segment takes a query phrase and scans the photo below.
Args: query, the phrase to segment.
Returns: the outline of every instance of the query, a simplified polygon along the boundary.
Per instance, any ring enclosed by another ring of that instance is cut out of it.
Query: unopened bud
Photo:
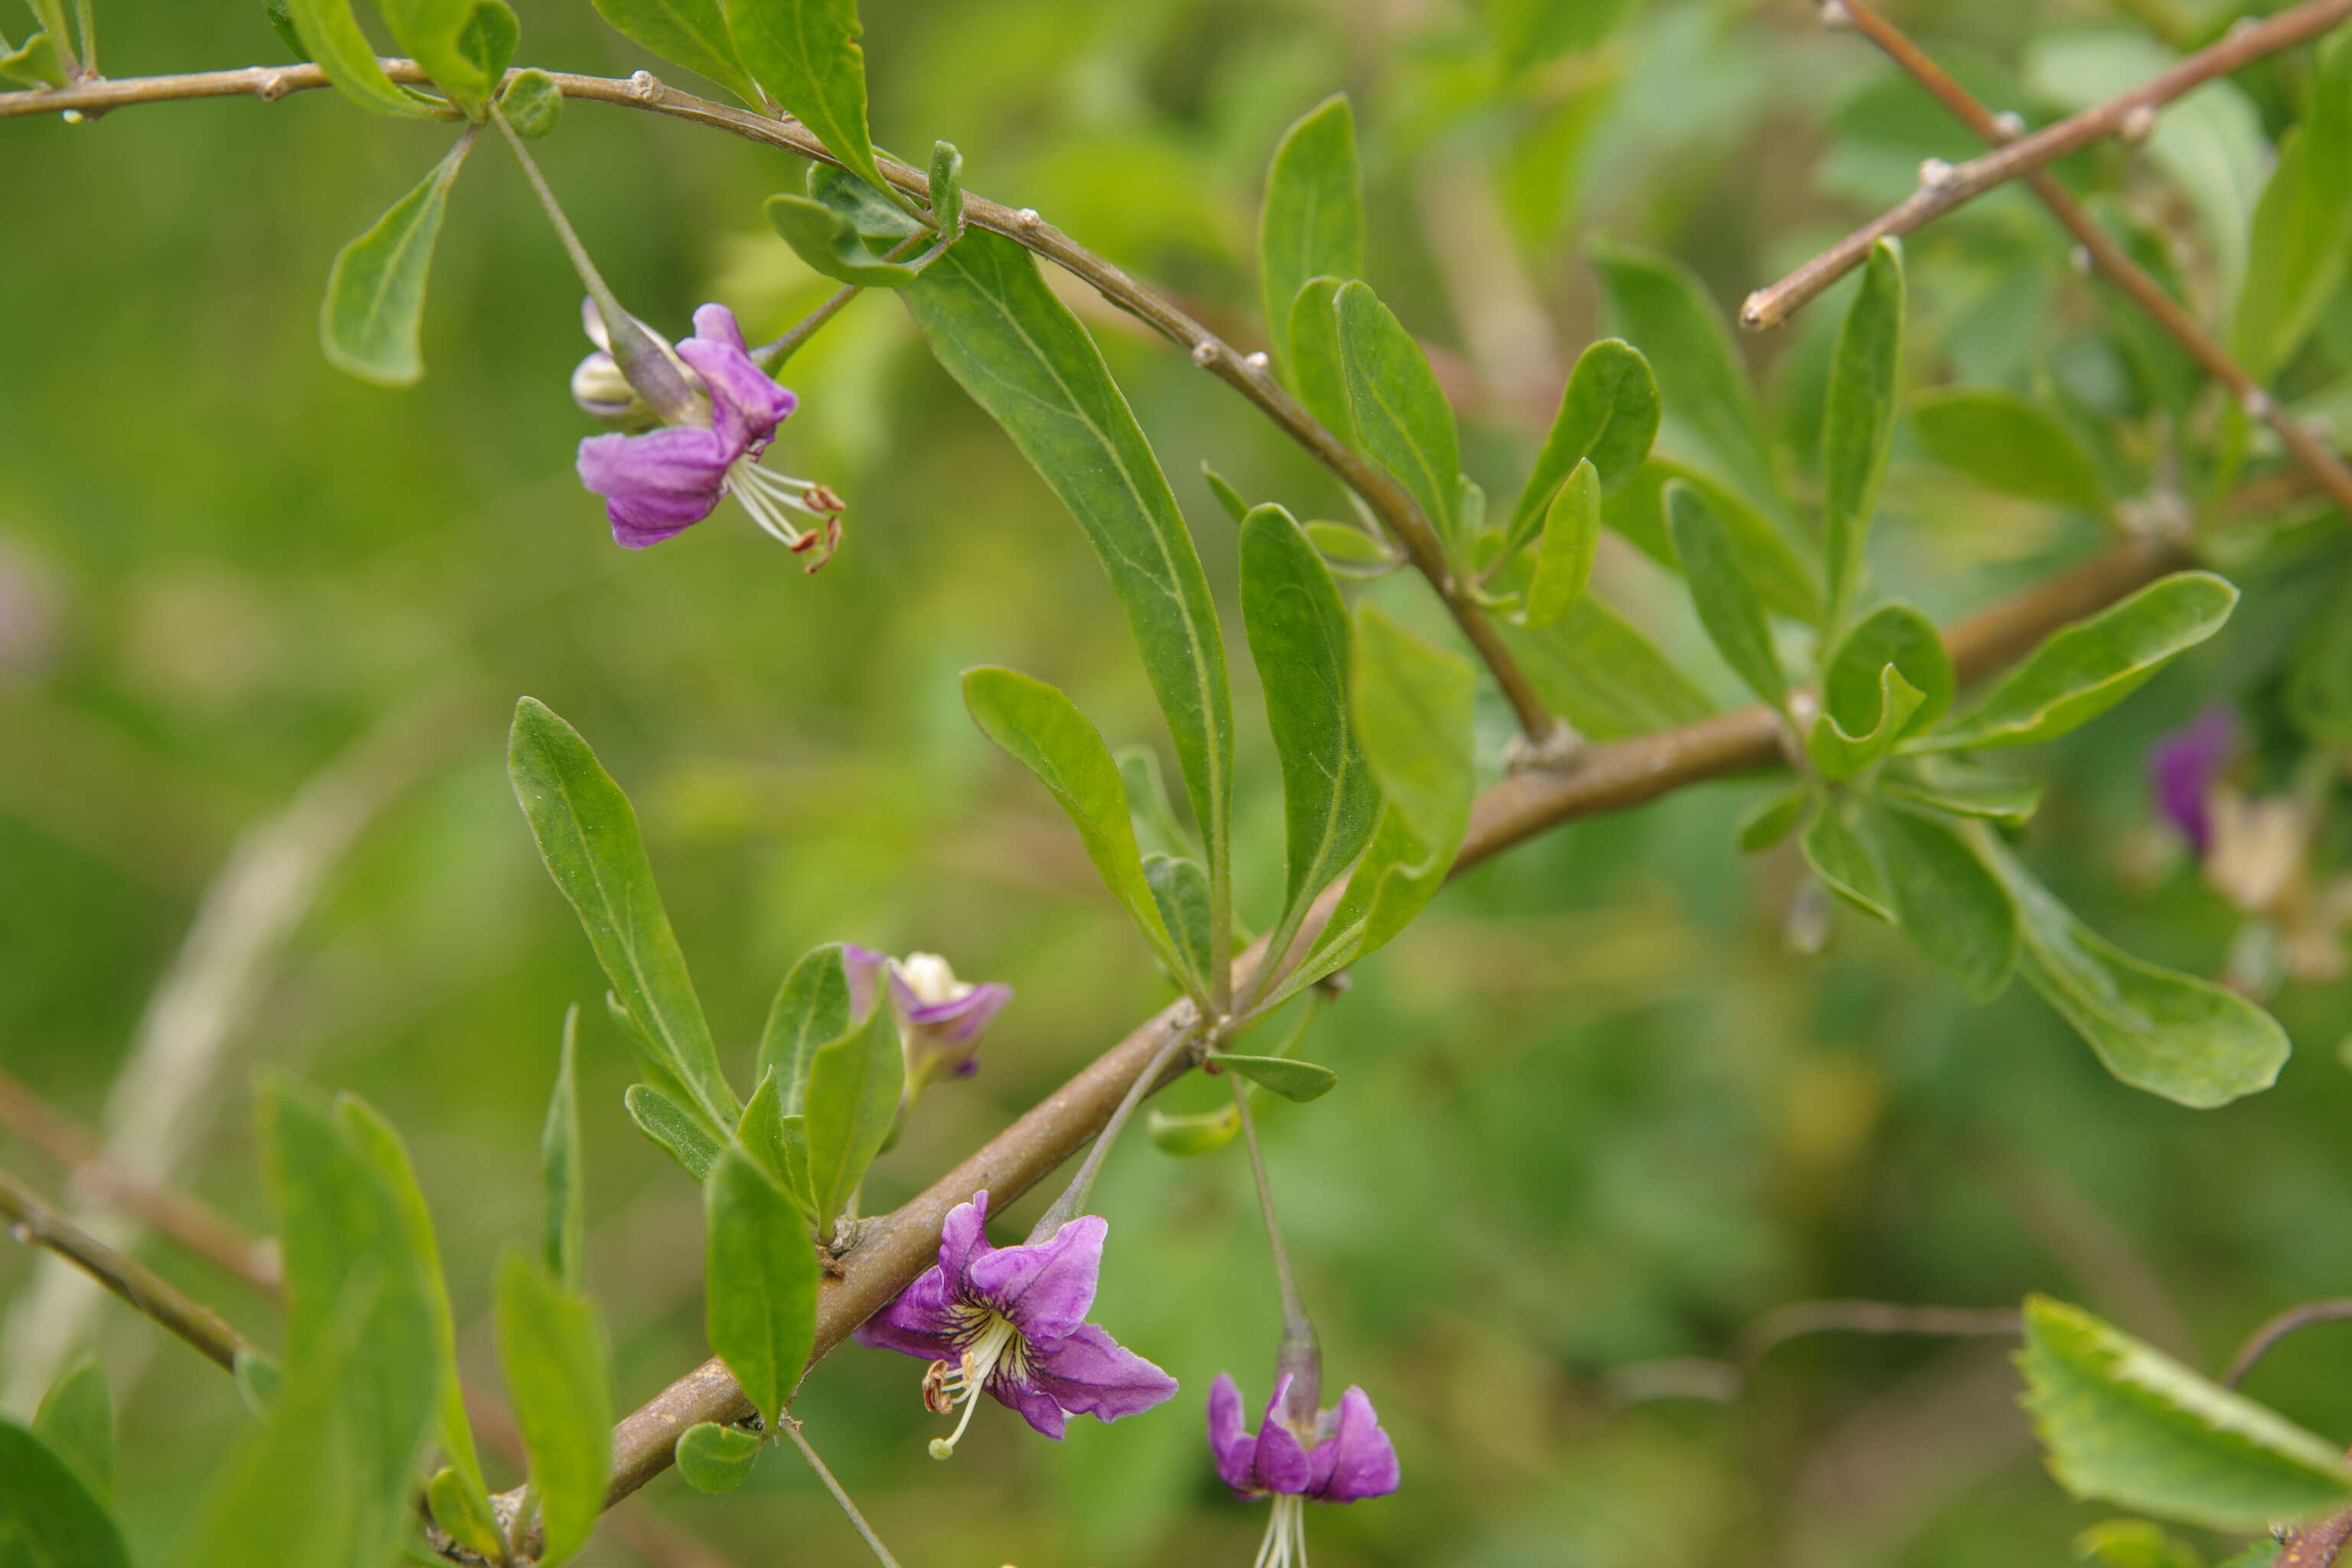
[[[619,426],[640,422],[632,416],[650,415],[610,353],[599,349],[583,358],[572,373],[570,384],[572,397],[582,410],[601,422]]]

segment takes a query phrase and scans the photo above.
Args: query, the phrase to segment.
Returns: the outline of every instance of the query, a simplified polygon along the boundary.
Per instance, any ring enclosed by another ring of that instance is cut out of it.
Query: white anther
[[[2078,244],[2069,252],[2069,263],[2073,270],[2080,275],[2090,276],[2095,268],[2095,258],[2089,247]]]
[[[2002,110],[1992,117],[1991,128],[1997,139],[2003,142],[2013,140],[2024,134],[2027,128],[2024,117],[2015,110]]]
[[[1853,27],[1852,15],[1843,0],[1822,0],[1819,9],[1819,16],[1822,26],[1828,30],[1843,30]]]
[[[2145,142],[2156,128],[2158,117],[2156,108],[2147,104],[2138,104],[2128,110],[2118,122],[2116,137],[2129,146]]]
[[[1940,158],[1928,158],[1920,163],[1918,173],[1919,183],[1924,186],[1932,189],[1940,189],[1949,185],[1954,181],[1957,172],[1953,164]]]
[[[1034,228],[1040,226],[1042,220],[1038,212],[1033,208],[1024,207],[1015,212],[1014,220],[1023,228]]]
[[[1218,346],[1213,341],[1204,339],[1194,345],[1191,352],[1192,360],[1197,366],[1206,367],[1213,363],[1217,357]]]
[[[1246,354],[1244,362],[1251,370],[1263,373],[1270,367],[1270,357],[1262,350]]]
[[[634,72],[628,79],[631,90],[635,96],[643,100],[651,101],[657,98],[662,89],[661,82],[651,73],[644,68]]]

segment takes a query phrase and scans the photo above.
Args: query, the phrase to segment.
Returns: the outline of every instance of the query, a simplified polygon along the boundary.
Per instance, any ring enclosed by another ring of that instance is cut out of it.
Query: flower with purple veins
[[[859,1344],[914,1355],[932,1363],[924,1379],[925,1405],[942,1415],[962,1403],[965,1412],[951,1436],[929,1445],[933,1458],[948,1458],[970,1424],[975,1394],[984,1390],[1055,1441],[1064,1437],[1066,1415],[1092,1415],[1106,1422],[1157,1406],[1176,1394],[1177,1383],[1157,1366],[1118,1345],[1101,1329],[1084,1321],[1095,1296],[1107,1224],[1099,1215],[1081,1215],[1064,1224],[1045,1241],[995,1248],[983,1233],[989,1196],[984,1190],[950,1213],[942,1227],[938,1262],[854,1333]]]
[[[1401,1483],[1398,1458],[1368,1396],[1360,1386],[1348,1387],[1337,1408],[1319,1411],[1298,1431],[1285,1408],[1294,1378],[1283,1375],[1255,1434],[1244,1430],[1241,1395],[1232,1377],[1221,1373],[1212,1386],[1208,1408],[1208,1438],[1220,1477],[1243,1499],[1271,1498],[1273,1512],[1253,1568],[1307,1568],[1303,1502],[1308,1499],[1329,1503],[1347,1503],[1393,1492]]]
[[[582,440],[576,466],[585,488],[604,497],[615,542],[638,550],[670,537],[709,515],[722,497],[732,493],[763,530],[797,552],[814,552],[808,569],[814,573],[832,553],[839,542],[841,502],[827,488],[771,471],[759,464],[780,423],[798,406],[795,394],[776,384],[751,359],[731,310],[712,302],[696,310],[694,336],[674,346],[674,357],[693,374],[697,397],[682,416],[639,434],[606,434]],[[604,416],[627,419],[640,411],[605,372],[610,352],[592,310],[592,332],[601,349],[573,373],[574,392],[584,406]],[[804,531],[791,521],[794,512],[814,520],[815,527]]]
[[[2199,856],[2204,856],[2212,839],[2211,793],[2235,751],[2239,726],[2227,708],[2210,707],[2192,722],[2162,737],[2148,753],[2147,769],[2158,810],[2182,832]]]
[[[876,950],[845,943],[843,953],[854,1011],[862,1016],[872,1003],[875,976],[887,971],[892,1005],[898,1020],[910,1099],[932,1076],[970,1077],[979,1069],[975,1055],[990,1022],[1012,998],[1012,988],[1000,983],[975,984],[959,980],[946,958],[919,952],[897,961]]]

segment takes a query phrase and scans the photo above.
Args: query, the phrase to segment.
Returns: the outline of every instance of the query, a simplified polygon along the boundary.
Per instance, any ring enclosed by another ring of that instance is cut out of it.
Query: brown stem
[[[2338,1562],[2348,1541],[2352,1541],[2352,1509],[2346,1510],[2289,1531],[2283,1542],[2272,1568],[2331,1568]]]
[[[2124,94],[1959,165],[1778,281],[1751,294],[1741,309],[1740,324],[1756,331],[1776,326],[1859,264],[1880,237],[1907,235],[1990,190],[2093,144],[2127,132],[2135,133],[2158,109],[2215,79],[2322,34],[2352,15],[2352,0],[2306,0],[2262,21],[2233,27],[2221,40]]]
[[[226,1370],[234,1371],[236,1356],[254,1348],[215,1311],[193,1300],[142,1264],[96,1239],[53,1208],[36,1191],[7,1172],[0,1169],[0,1217],[8,1220],[8,1234],[22,1244],[42,1246],[82,1269],[126,1302]]]
[[[2258,1327],[2239,1350],[2221,1378],[2224,1387],[2238,1388],[2267,1352],[2284,1338],[2302,1329],[2322,1323],[2352,1320],[2352,1299],[2339,1298],[2305,1303],[2280,1312]]]
[[[2210,374],[2228,387],[2244,407],[2276,432],[2301,468],[2348,515],[2352,515],[2352,468],[2264,387],[2144,268],[2138,266],[2047,171],[2036,168],[2022,174],[2027,185],[2075,239],[2096,270],[2109,279]],[[2008,141],[1993,113],[1898,29],[1862,0],[1843,0],[1851,24],[1987,142],[1998,148]]]
[[[965,222],[1012,239],[1079,278],[1234,388],[1363,500],[1442,598],[1507,696],[1538,754],[1556,755],[1558,725],[1516,661],[1452,575],[1432,524],[1402,487],[1327,430],[1279,384],[1260,356],[1244,355],[1163,296],[1044,222],[1031,209],[1013,209],[969,193],[964,198]],[[308,64],[91,82],[61,89],[0,94],[0,118],[69,110],[90,115],[134,104],[215,97],[250,96],[268,100],[329,85],[320,67]],[[626,79],[549,72],[564,96],[658,113],[716,128],[816,161],[839,163],[797,120],[762,115],[677,91],[641,70]],[[879,171],[899,193],[928,201],[928,173],[883,156]],[[387,58],[380,62],[393,80],[417,85],[431,79],[412,61]]]

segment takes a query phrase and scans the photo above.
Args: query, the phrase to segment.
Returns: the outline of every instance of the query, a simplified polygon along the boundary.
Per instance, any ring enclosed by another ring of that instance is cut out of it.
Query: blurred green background
[[[373,391],[322,363],[312,322],[329,258],[437,157],[444,132],[385,121],[317,92],[0,127],[0,1066],[95,1121],[194,919],[241,841],[276,855],[216,919],[217,1048],[184,1083],[182,1182],[257,1226],[248,1081],[262,1063],[370,1098],[407,1133],[440,1223],[471,1367],[494,1382],[484,1307],[494,1255],[536,1234],[535,1144],[563,1007],[581,1000],[591,1180],[589,1278],[609,1319],[625,1406],[701,1359],[698,1194],[622,1112],[628,1067],[581,932],[540,868],[502,775],[507,714],[529,692],[576,723],[633,796],[706,1005],[739,1065],[790,961],[825,940],[930,951],[1017,989],[973,1080],[940,1088],[877,1174],[874,1206],[909,1194],[1168,998],[1045,795],[986,744],[960,710],[957,670],[1003,661],[1063,685],[1117,743],[1156,739],[1155,710],[1097,566],[1052,497],[930,361],[894,300],[862,299],[791,367],[803,403],[770,459],[849,499],[847,547],[814,580],[733,510],[650,552],[620,552],[571,472],[579,290],[509,160],[486,146],[457,191],[432,290],[421,389]],[[2272,1310],[2346,1289],[2352,1247],[2352,1086],[2336,1057],[2352,987],[2287,990],[2275,1002],[2299,1048],[2275,1091],[2201,1114],[2121,1088],[2029,991],[1973,1009],[1887,932],[1843,920],[1820,960],[1788,950],[1794,855],[1741,860],[1728,835],[1759,787],[1733,784],[1555,832],[1465,879],[1318,1020],[1305,1050],[1343,1075],[1326,1101],[1267,1112],[1268,1152],[1334,1385],[1365,1384],[1402,1455],[1402,1492],[1308,1521],[1323,1564],[1949,1564],[2055,1561],[2101,1510],[2068,1503],[2039,1468],[2000,1342],[1811,1337],[1771,1352],[1738,1399],[1650,1398],[1776,1305],[1825,1296],[1990,1307],[2045,1289],[2212,1366]],[[1253,345],[1255,192],[1281,127],[1333,89],[1356,95],[1375,221],[1370,279],[1435,351],[1465,413],[1472,473],[1507,498],[1572,355],[1602,329],[1582,247],[1601,235],[1674,251],[1731,302],[1969,145],[1854,36],[1822,33],[1805,3],[867,0],[877,135],[904,152],[954,139],[974,190],[1030,207]],[[848,1348],[813,1378],[801,1412],[908,1565],[1244,1562],[1264,1519],[1215,1484],[1200,1436],[1207,1382],[1223,1367],[1264,1399],[1278,1322],[1240,1149],[1180,1161],[1133,1139],[1097,1190],[1113,1225],[1099,1319],[1185,1384],[1168,1409],[1050,1447],[992,1407],[950,1465],[931,1463],[913,1362]],[[802,180],[793,160],[688,126],[575,102],[540,156],[622,297],[665,331],[715,297],[771,336],[826,292],[764,228],[759,200]],[[2111,718],[2026,760],[2052,786],[2030,840],[2035,867],[2129,949],[2203,973],[2219,969],[2237,922],[2150,821],[2139,770],[2147,742],[2215,696],[2259,710],[2308,592],[2255,578],[2238,622]],[[1914,380],[1999,383],[2120,407],[2133,332],[2021,192],[1913,241]],[[1138,407],[1229,598],[1234,534],[1196,474],[1205,458],[1249,493],[1333,516],[1333,487],[1181,355],[1075,295]],[[1946,616],[2090,551],[2089,524],[1970,490],[1899,450],[1877,548],[1881,580]],[[124,1515],[152,1561],[246,1415],[228,1381],[110,1300],[89,1321],[124,1405]],[[2061,45],[2130,61],[2215,7],[1985,1],[1889,7],[2004,105],[2070,108]],[[724,1500],[664,1478],[639,1501],[740,1564],[853,1561],[856,1543],[805,1473],[780,1454]],[[98,0],[103,67],[116,76],[284,59],[258,5]],[[2291,1341],[2251,1386],[2317,1431],[2352,1440],[2352,1329]],[[1263,921],[1280,865],[1278,791],[1234,626],[1244,752],[1243,885]],[[1667,579],[1612,541],[1599,584],[1720,699],[1733,693]],[[1806,450],[1835,299],[1749,351],[1773,418]],[[522,0],[523,62],[619,75],[649,62],[580,4]],[[145,1255],[267,1342],[267,1305],[203,1264],[152,1245]],[[2268,69],[2230,89],[2275,128],[2281,99]],[[24,1297],[31,1259],[0,1249],[0,1300]],[[1434,630],[1414,583],[1371,590]],[[55,1169],[4,1139],[0,1157],[55,1189]],[[590,1561],[634,1561],[608,1531]]]

